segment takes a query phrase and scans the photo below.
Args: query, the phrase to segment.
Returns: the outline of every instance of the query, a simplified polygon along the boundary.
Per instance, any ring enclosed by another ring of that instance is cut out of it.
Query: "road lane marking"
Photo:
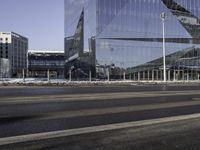
[[[34,120],[53,119],[69,118],[76,117],[94,116],[97,115],[113,114],[120,113],[134,112],[139,111],[149,111],[159,109],[168,109],[177,107],[192,106],[200,105],[200,99],[191,99],[193,100],[183,101],[166,101],[163,103],[156,103],[138,104],[134,104],[122,106],[118,106],[102,107],[98,108],[95,107],[86,109],[66,110],[61,110],[45,112],[36,112],[38,111],[32,112],[27,112],[27,115],[30,116],[37,116],[31,119]],[[14,117],[22,117],[26,114],[22,113],[7,113],[0,114],[0,117],[1,119],[5,118]]]
[[[174,108],[178,107],[191,106],[200,105],[200,101],[188,101],[186,102],[180,102],[166,103],[156,104],[138,105],[129,106],[117,107],[100,108],[90,109],[81,110],[67,111],[56,112],[50,113],[42,114],[42,117],[37,118],[37,120],[50,119],[70,118],[75,117],[82,117],[98,115],[102,115],[118,113],[134,112],[139,111],[147,111],[159,109]]]
[[[195,119],[200,118],[200,113],[197,114],[185,115],[180,116],[168,117],[156,119],[145,120],[141,121],[137,121],[121,123],[114,124],[104,125],[89,127],[74,129],[65,130],[55,131],[50,132],[40,133],[25,135],[16,136],[10,137],[0,138],[0,146],[4,145],[20,143],[25,142],[29,142],[42,140],[55,138],[73,136],[77,136],[77,135],[93,133],[98,132],[102,132],[114,130],[129,128],[145,126],[154,125],[163,123],[167,123],[171,122],[188,120],[191,119]]]
[[[0,98],[0,105],[5,104],[27,104],[31,103],[48,102],[60,102],[79,101],[87,101],[98,100],[102,100],[109,99],[107,100],[113,99],[132,98],[138,98],[151,97],[170,96],[179,96],[194,95],[198,95],[200,92],[200,91],[192,90],[194,91],[170,91],[162,92],[164,91],[145,92],[129,92],[111,93],[86,94],[82,94],[64,95],[50,95],[52,96],[46,95],[41,96],[23,97],[18,97],[10,98],[12,97],[4,98]]]

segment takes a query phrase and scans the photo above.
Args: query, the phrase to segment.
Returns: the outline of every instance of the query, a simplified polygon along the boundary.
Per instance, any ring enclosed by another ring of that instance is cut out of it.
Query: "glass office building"
[[[164,11],[166,15],[165,26],[166,56],[166,68],[167,80],[199,80],[200,68],[200,0],[65,0],[65,55],[66,59],[65,68],[65,73],[66,77],[71,76],[75,79],[84,79],[91,77],[97,79],[121,79],[144,80],[163,80],[163,37],[162,22],[159,15]]]

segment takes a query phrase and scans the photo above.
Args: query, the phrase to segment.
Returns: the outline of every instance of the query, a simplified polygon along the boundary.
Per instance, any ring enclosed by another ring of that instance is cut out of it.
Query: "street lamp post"
[[[165,41],[165,23],[166,15],[163,11],[160,15],[161,21],[162,19],[163,31],[163,72],[164,82],[166,82],[166,56]]]

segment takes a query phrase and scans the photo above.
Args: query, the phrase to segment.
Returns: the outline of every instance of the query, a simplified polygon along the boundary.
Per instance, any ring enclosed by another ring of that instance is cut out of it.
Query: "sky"
[[[0,19],[1,17],[0,26],[0,31],[12,31],[24,36],[29,39],[29,49],[34,50],[59,50],[64,51],[64,0],[0,0]]]

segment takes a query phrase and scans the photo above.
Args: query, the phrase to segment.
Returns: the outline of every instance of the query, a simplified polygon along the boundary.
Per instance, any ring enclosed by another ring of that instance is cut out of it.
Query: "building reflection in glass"
[[[88,79],[91,71],[92,79],[107,79],[109,74],[109,79],[124,79],[124,75],[126,79],[139,80],[162,80],[163,69],[162,58],[162,25],[159,16],[161,12],[165,12],[167,16],[166,23],[166,50],[167,80],[195,80],[199,79],[200,69],[199,63],[200,51],[200,0],[112,0],[78,0],[74,1],[70,0],[65,0],[65,55],[66,59],[65,70],[66,79],[71,74],[73,78],[79,80]]]

